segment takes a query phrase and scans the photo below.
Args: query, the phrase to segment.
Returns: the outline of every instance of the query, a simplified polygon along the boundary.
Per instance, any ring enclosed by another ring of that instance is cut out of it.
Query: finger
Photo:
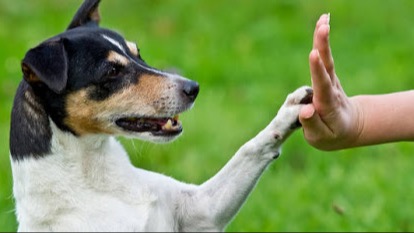
[[[302,126],[305,138],[311,145],[316,146],[318,146],[314,144],[321,138],[326,137],[325,135],[327,135],[331,134],[329,127],[325,124],[317,113],[313,105],[312,104],[308,104],[308,105],[303,106],[299,114],[299,120]]]
[[[312,86],[314,93],[314,98],[313,96],[314,104],[319,108],[320,106],[327,107],[333,105],[332,101],[334,100],[333,95],[333,87],[331,79],[325,68],[324,64],[319,55],[319,50],[312,50],[309,57],[310,69],[312,82]]]
[[[330,26],[326,24],[325,25],[321,25],[316,33],[316,36],[314,44],[315,44],[315,49],[317,49],[324,64],[327,71],[333,80],[335,76],[334,65],[334,61],[331,50],[329,40]]]
[[[316,24],[313,37],[313,46],[314,50],[316,48],[315,44],[317,37],[317,33],[319,29],[322,25],[325,25],[329,24],[329,18],[330,18],[329,14],[323,14],[323,16],[322,14]]]

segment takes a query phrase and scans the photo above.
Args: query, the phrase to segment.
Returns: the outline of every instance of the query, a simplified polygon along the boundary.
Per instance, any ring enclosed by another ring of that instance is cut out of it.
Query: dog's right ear
[[[97,26],[99,25],[100,17],[98,8],[100,1],[101,0],[85,0],[81,6],[76,13],[74,17],[68,27],[67,30],[86,25]]]
[[[29,50],[26,54],[22,62],[22,69],[24,78],[29,84],[34,85],[41,83],[43,83],[53,91],[60,94],[66,87],[68,76],[68,60],[65,48],[64,47],[64,39],[57,39],[59,40],[48,41],[43,43],[36,47]]]

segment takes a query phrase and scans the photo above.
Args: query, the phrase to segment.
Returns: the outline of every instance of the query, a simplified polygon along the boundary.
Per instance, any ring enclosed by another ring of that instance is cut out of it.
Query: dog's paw
[[[291,123],[289,128],[294,129],[301,127],[301,125],[298,118],[300,109],[302,104],[303,105],[308,104],[312,102],[313,94],[313,89],[307,86],[303,86],[294,91],[293,93],[289,94],[284,104],[280,110],[279,112],[280,114],[281,110],[287,109],[286,120],[290,121]]]
[[[279,110],[277,115],[269,126],[277,131],[283,136],[296,129],[301,126],[301,125],[298,119],[300,109],[303,105],[307,104],[312,103],[313,91],[309,86],[304,86],[299,88],[287,96],[286,100],[282,106]]]
[[[284,141],[288,138],[291,133],[300,126],[298,119],[300,110],[303,105],[307,104],[312,102],[313,90],[309,87],[305,86],[300,88],[299,88],[292,93],[288,95],[284,103],[278,112],[276,116],[264,130],[255,137],[252,141],[251,145],[253,145],[252,148],[260,148],[259,154],[267,155],[264,157],[273,158],[271,159],[277,158],[280,152],[280,147]]]
[[[303,86],[292,92],[294,93],[289,94],[285,102],[283,107],[287,107],[295,105],[306,104],[308,104],[312,102],[313,92],[312,88],[307,86]]]

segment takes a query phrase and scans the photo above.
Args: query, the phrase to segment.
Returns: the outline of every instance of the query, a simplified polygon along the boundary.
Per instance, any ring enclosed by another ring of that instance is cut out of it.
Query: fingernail
[[[330,22],[330,11],[327,15],[327,23],[329,26]]]

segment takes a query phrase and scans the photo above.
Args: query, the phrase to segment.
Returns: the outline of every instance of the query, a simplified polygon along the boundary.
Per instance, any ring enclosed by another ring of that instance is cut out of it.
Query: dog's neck
[[[106,173],[118,172],[130,164],[127,154],[119,143],[115,138],[105,135],[95,135],[78,137],[68,132],[61,131],[49,118],[49,126],[51,131],[50,146],[50,150],[47,154],[43,154],[41,157],[28,155],[19,160],[13,159],[12,163],[14,168],[20,171],[15,173],[15,182],[23,182],[27,185],[31,185],[34,180],[49,181],[55,180],[63,185],[67,182],[68,186],[73,178],[74,183],[86,182],[93,186],[103,183],[111,185],[107,178]],[[45,189],[50,189],[52,186],[44,186]],[[34,177],[33,181],[29,178]],[[35,188],[39,190],[40,186]]]
[[[36,95],[31,87],[23,80],[20,84],[15,97],[11,119],[10,142],[10,149],[11,155],[14,161],[19,160],[23,160],[27,158],[41,158],[53,154],[71,154],[72,151],[78,151],[80,155],[86,153],[99,154],[105,144],[110,140],[110,136],[106,135],[77,136],[67,131],[60,129],[51,118],[43,104],[41,99]]]
[[[49,117],[47,126],[50,130],[50,148],[47,153],[40,156],[22,155],[17,158],[12,156],[13,190],[19,222],[24,225],[36,224],[41,225],[46,223],[68,211],[74,206],[93,201],[95,192],[116,197],[125,196],[126,182],[118,182],[121,180],[134,178],[133,168],[126,153],[120,144],[114,137],[103,135],[84,136],[79,137],[59,129]],[[28,127],[37,127],[32,124]]]
[[[113,137],[106,135],[77,136],[69,132],[59,129],[47,114],[40,101],[34,94],[29,86],[23,82],[19,87],[13,108],[10,139],[11,143],[10,148],[15,186],[15,193],[19,198],[19,194],[28,194],[27,192],[32,185],[34,190],[39,191],[42,187],[47,190],[57,185],[61,186],[65,185],[69,186],[81,183],[88,183],[94,186],[99,186],[103,183],[109,186],[113,185],[105,174],[123,172],[120,170],[131,167],[128,156],[122,147]],[[39,186],[39,182],[45,182]],[[24,188],[20,191],[19,187]],[[106,187],[100,187],[102,190]]]
[[[12,161],[13,183],[13,190],[19,222],[23,226],[33,226],[42,228],[59,218],[64,217],[66,213],[71,213],[78,208],[85,208],[85,213],[102,204],[106,204],[104,200],[114,200],[120,197],[131,203],[142,201],[139,196],[131,196],[128,186],[132,185],[138,189],[142,186],[123,181],[133,180],[139,183],[139,179],[135,179],[135,173],[127,155],[115,138],[106,136],[92,136],[76,137],[70,133],[61,131],[50,121],[52,136],[51,141],[51,153],[40,157],[27,157],[22,160],[16,160]]]
[[[49,118],[49,123],[51,130],[52,134],[51,141],[51,152],[52,156],[59,154],[64,155],[70,160],[82,160],[82,158],[87,157],[105,156],[106,152],[108,152],[108,145],[113,138],[109,136],[105,135],[96,135],[76,136],[71,133],[60,130],[53,121]]]

